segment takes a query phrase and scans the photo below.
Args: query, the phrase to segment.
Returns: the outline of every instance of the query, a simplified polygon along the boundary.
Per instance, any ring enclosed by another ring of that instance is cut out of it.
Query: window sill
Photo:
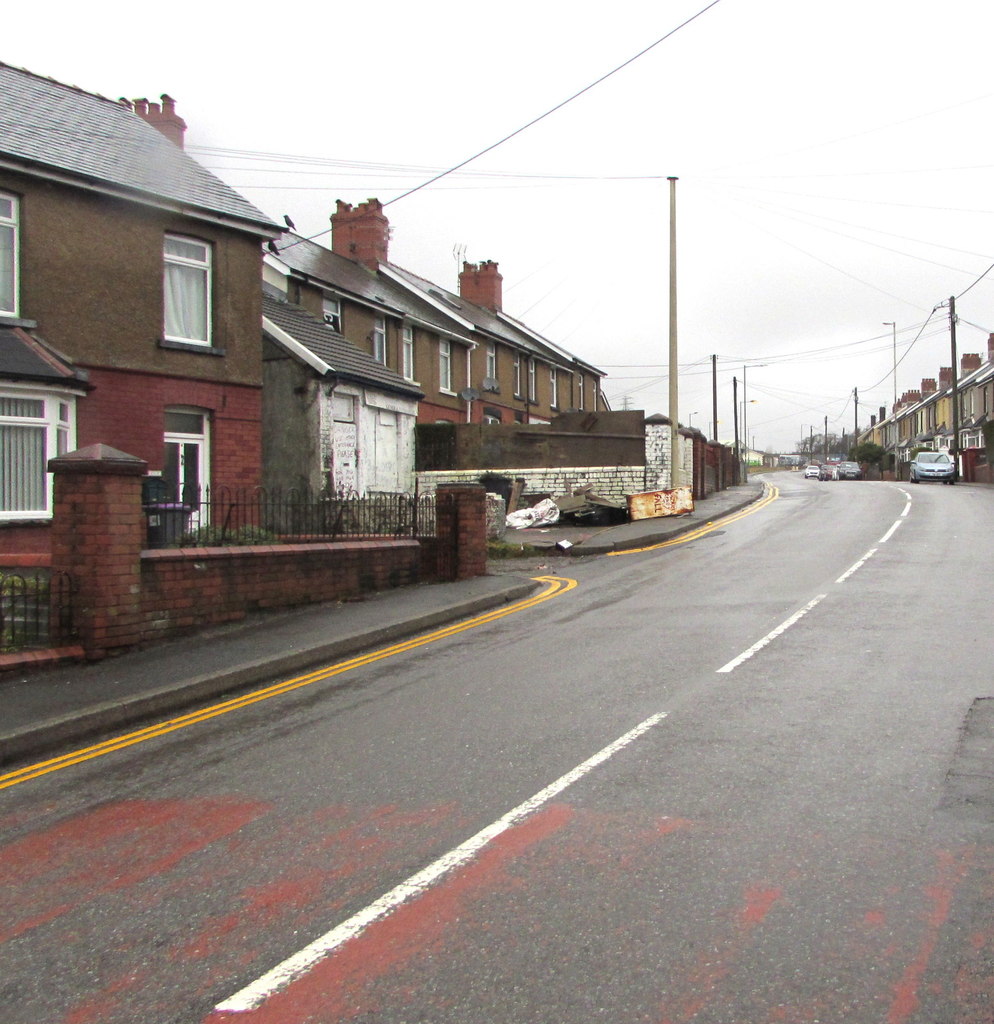
[[[37,321],[29,319],[21,318],[13,314],[0,314],[0,326],[5,327],[13,327],[25,329],[35,329],[37,326]]]
[[[449,396],[454,397],[459,397],[456,392],[443,387],[439,387],[439,393]]]
[[[160,348],[177,351],[181,351],[213,356],[223,357],[227,353],[225,349],[197,343],[176,341],[164,339],[159,339],[158,344]]]

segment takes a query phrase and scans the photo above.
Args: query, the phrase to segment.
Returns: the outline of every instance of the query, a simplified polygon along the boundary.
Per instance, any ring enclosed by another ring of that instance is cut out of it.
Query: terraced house
[[[251,486],[260,483],[262,438],[261,287],[262,242],[280,234],[275,223],[182,151],[185,125],[168,95],[158,102],[113,100],[0,63],[0,379],[0,552],[45,553],[52,508],[47,459],[75,448],[102,443],[147,461],[150,472],[162,475],[169,496],[180,498],[209,485]]]
[[[598,411],[606,408],[600,388],[604,373],[503,311],[502,281],[497,262],[463,263],[456,293],[389,261],[389,223],[378,200],[372,199],[355,207],[340,201],[331,217],[332,235],[331,250],[290,232],[278,239],[266,259],[265,284],[272,295],[292,301],[323,319],[350,342],[424,393],[418,408],[418,422],[546,423],[557,413],[571,410]]]

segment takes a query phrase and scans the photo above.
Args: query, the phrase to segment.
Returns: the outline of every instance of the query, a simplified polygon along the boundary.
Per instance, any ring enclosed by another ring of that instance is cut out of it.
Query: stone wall
[[[438,486],[454,484],[479,484],[483,476],[500,476],[512,483],[518,479],[524,480],[523,494],[530,496],[561,496],[589,486],[600,496],[623,503],[627,494],[645,491],[645,469],[640,466],[619,467],[568,467],[539,469],[513,468],[498,472],[474,470],[422,472],[417,473],[419,493],[433,493]]]

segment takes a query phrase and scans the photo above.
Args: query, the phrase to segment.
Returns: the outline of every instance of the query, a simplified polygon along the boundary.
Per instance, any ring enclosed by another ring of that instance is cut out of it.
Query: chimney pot
[[[502,276],[495,261],[488,260],[478,264],[463,262],[463,269],[459,276],[459,291],[462,298],[473,303],[495,311],[502,310]]]
[[[133,100],[133,108],[136,113],[156,129],[181,150],[184,145],[184,137],[187,126],[185,121],[175,113],[175,101],[166,94],[162,94],[162,104],[151,102],[144,98]]]
[[[982,364],[981,356],[977,353],[964,353],[961,358],[961,373],[964,375],[977,369],[979,369]]]
[[[332,235],[332,251],[341,256],[361,263],[375,271],[380,263],[388,263],[389,222],[378,199],[372,198],[354,207],[341,200],[336,200],[336,211],[331,215]]]

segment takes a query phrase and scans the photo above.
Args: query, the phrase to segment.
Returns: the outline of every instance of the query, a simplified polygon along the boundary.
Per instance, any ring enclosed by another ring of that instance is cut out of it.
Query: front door
[[[193,410],[166,410],[165,418],[163,478],[166,483],[166,501],[181,503],[189,508],[191,513],[191,526],[196,527],[205,521],[201,511],[201,503],[205,497],[203,491],[208,482],[208,421],[204,412]]]

